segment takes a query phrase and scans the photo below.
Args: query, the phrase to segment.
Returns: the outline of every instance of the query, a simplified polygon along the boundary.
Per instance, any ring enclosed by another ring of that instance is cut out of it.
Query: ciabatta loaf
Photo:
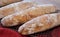
[[[46,5],[37,5],[28,9],[25,10],[20,12],[15,13],[11,15],[9,15],[5,17],[1,20],[1,22],[3,25],[4,26],[14,26],[19,24],[24,23],[38,16],[40,16],[46,14],[55,12],[56,10],[54,6],[50,4]]]
[[[27,9],[33,6],[34,5],[33,2],[31,2],[21,1],[23,2],[19,2],[8,5],[1,8],[0,9],[0,18],[2,18],[6,16],[14,13],[19,12],[23,10]]]
[[[60,24],[60,13],[55,13],[57,14],[48,14],[40,16],[37,17],[27,22],[21,26],[19,27],[18,32],[24,35],[32,34],[35,33],[47,30],[48,29],[52,28],[56,26],[59,26]]]

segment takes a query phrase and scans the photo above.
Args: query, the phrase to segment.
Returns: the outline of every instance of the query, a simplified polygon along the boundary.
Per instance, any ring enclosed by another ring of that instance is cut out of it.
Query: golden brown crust
[[[12,3],[23,1],[21,0],[0,0],[0,6],[4,6]]]
[[[56,26],[58,26],[60,22],[59,21],[60,19],[58,18],[58,14],[60,16],[57,12],[56,14],[48,14],[40,16],[37,17],[27,22],[26,23],[19,27],[18,32],[24,35],[32,34],[35,33],[47,30],[48,29],[52,28]],[[58,23],[58,22],[59,22],[59,23]]]
[[[0,9],[0,18],[1,18],[14,13],[19,12],[28,8],[32,7],[34,4],[32,2],[28,2],[22,1],[23,2],[19,2],[8,5],[1,8]]]
[[[46,5],[37,5],[28,9],[25,10],[20,12],[21,13],[17,12],[19,13],[15,13],[11,15],[4,17],[1,21],[1,22],[3,25],[4,26],[14,26],[19,24],[24,23],[32,19],[33,18],[38,17],[36,16],[40,16],[44,14],[55,12],[56,10],[54,6],[50,4]]]

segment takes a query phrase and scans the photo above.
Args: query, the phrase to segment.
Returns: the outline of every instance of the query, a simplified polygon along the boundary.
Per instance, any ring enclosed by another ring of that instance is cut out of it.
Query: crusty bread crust
[[[14,13],[19,12],[23,10],[27,9],[33,6],[35,4],[31,2],[21,1],[23,2],[19,2],[8,5],[1,8],[0,9],[0,18],[2,18],[6,16]]]
[[[24,23],[32,19],[33,18],[38,17],[36,16],[40,16],[44,14],[47,14],[55,12],[56,10],[55,6],[51,4],[48,4],[44,5],[36,5],[30,8],[20,12],[12,14],[13,15],[9,15],[5,17],[1,20],[1,22],[3,25],[4,26],[15,26],[19,24]]]
[[[40,16],[37,17],[27,22],[26,23],[19,27],[18,32],[24,35],[32,34],[35,33],[47,30],[48,29],[52,28],[59,25],[60,23],[60,13],[55,13],[57,14],[48,14]]]
[[[0,0],[0,6],[4,6],[12,3],[23,1],[21,0]]]

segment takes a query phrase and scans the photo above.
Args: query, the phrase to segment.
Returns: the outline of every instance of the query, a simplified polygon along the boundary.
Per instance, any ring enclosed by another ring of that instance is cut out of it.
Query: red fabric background
[[[29,36],[31,35],[27,36],[24,36],[20,34],[19,34],[15,31],[8,29],[2,28],[1,23],[0,26],[0,37],[56,37],[60,37],[60,26],[57,27],[49,31],[44,32],[41,34],[40,32],[40,34]],[[7,36],[7,35],[8,35],[9,36]]]
[[[49,34],[42,34],[44,35],[41,34],[35,37],[60,37],[60,27],[58,27],[54,28],[51,32],[50,30],[50,33],[46,32],[47,33]]]

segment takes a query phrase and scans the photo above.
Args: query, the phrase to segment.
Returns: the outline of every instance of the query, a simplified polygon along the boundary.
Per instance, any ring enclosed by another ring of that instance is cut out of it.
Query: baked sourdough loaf
[[[27,22],[21,26],[19,27],[18,32],[24,35],[32,34],[35,33],[47,30],[48,29],[52,28],[56,26],[60,25],[60,13],[56,13],[54,14],[48,14],[40,16],[37,17]]]
[[[15,26],[26,22],[32,19],[33,18],[38,17],[36,16],[40,16],[44,14],[47,14],[55,12],[56,10],[55,6],[51,4],[46,4],[42,5],[36,5],[27,9],[23,11],[18,12],[11,15],[9,15],[5,17],[1,20],[2,25],[5,26]]]
[[[35,4],[32,2],[21,1],[21,2],[14,3],[3,7],[1,8],[0,9],[0,18],[2,18],[6,16],[14,13],[19,12],[23,10],[27,9],[33,6]]]
[[[12,3],[23,1],[21,0],[0,0],[0,6],[4,6]]]

